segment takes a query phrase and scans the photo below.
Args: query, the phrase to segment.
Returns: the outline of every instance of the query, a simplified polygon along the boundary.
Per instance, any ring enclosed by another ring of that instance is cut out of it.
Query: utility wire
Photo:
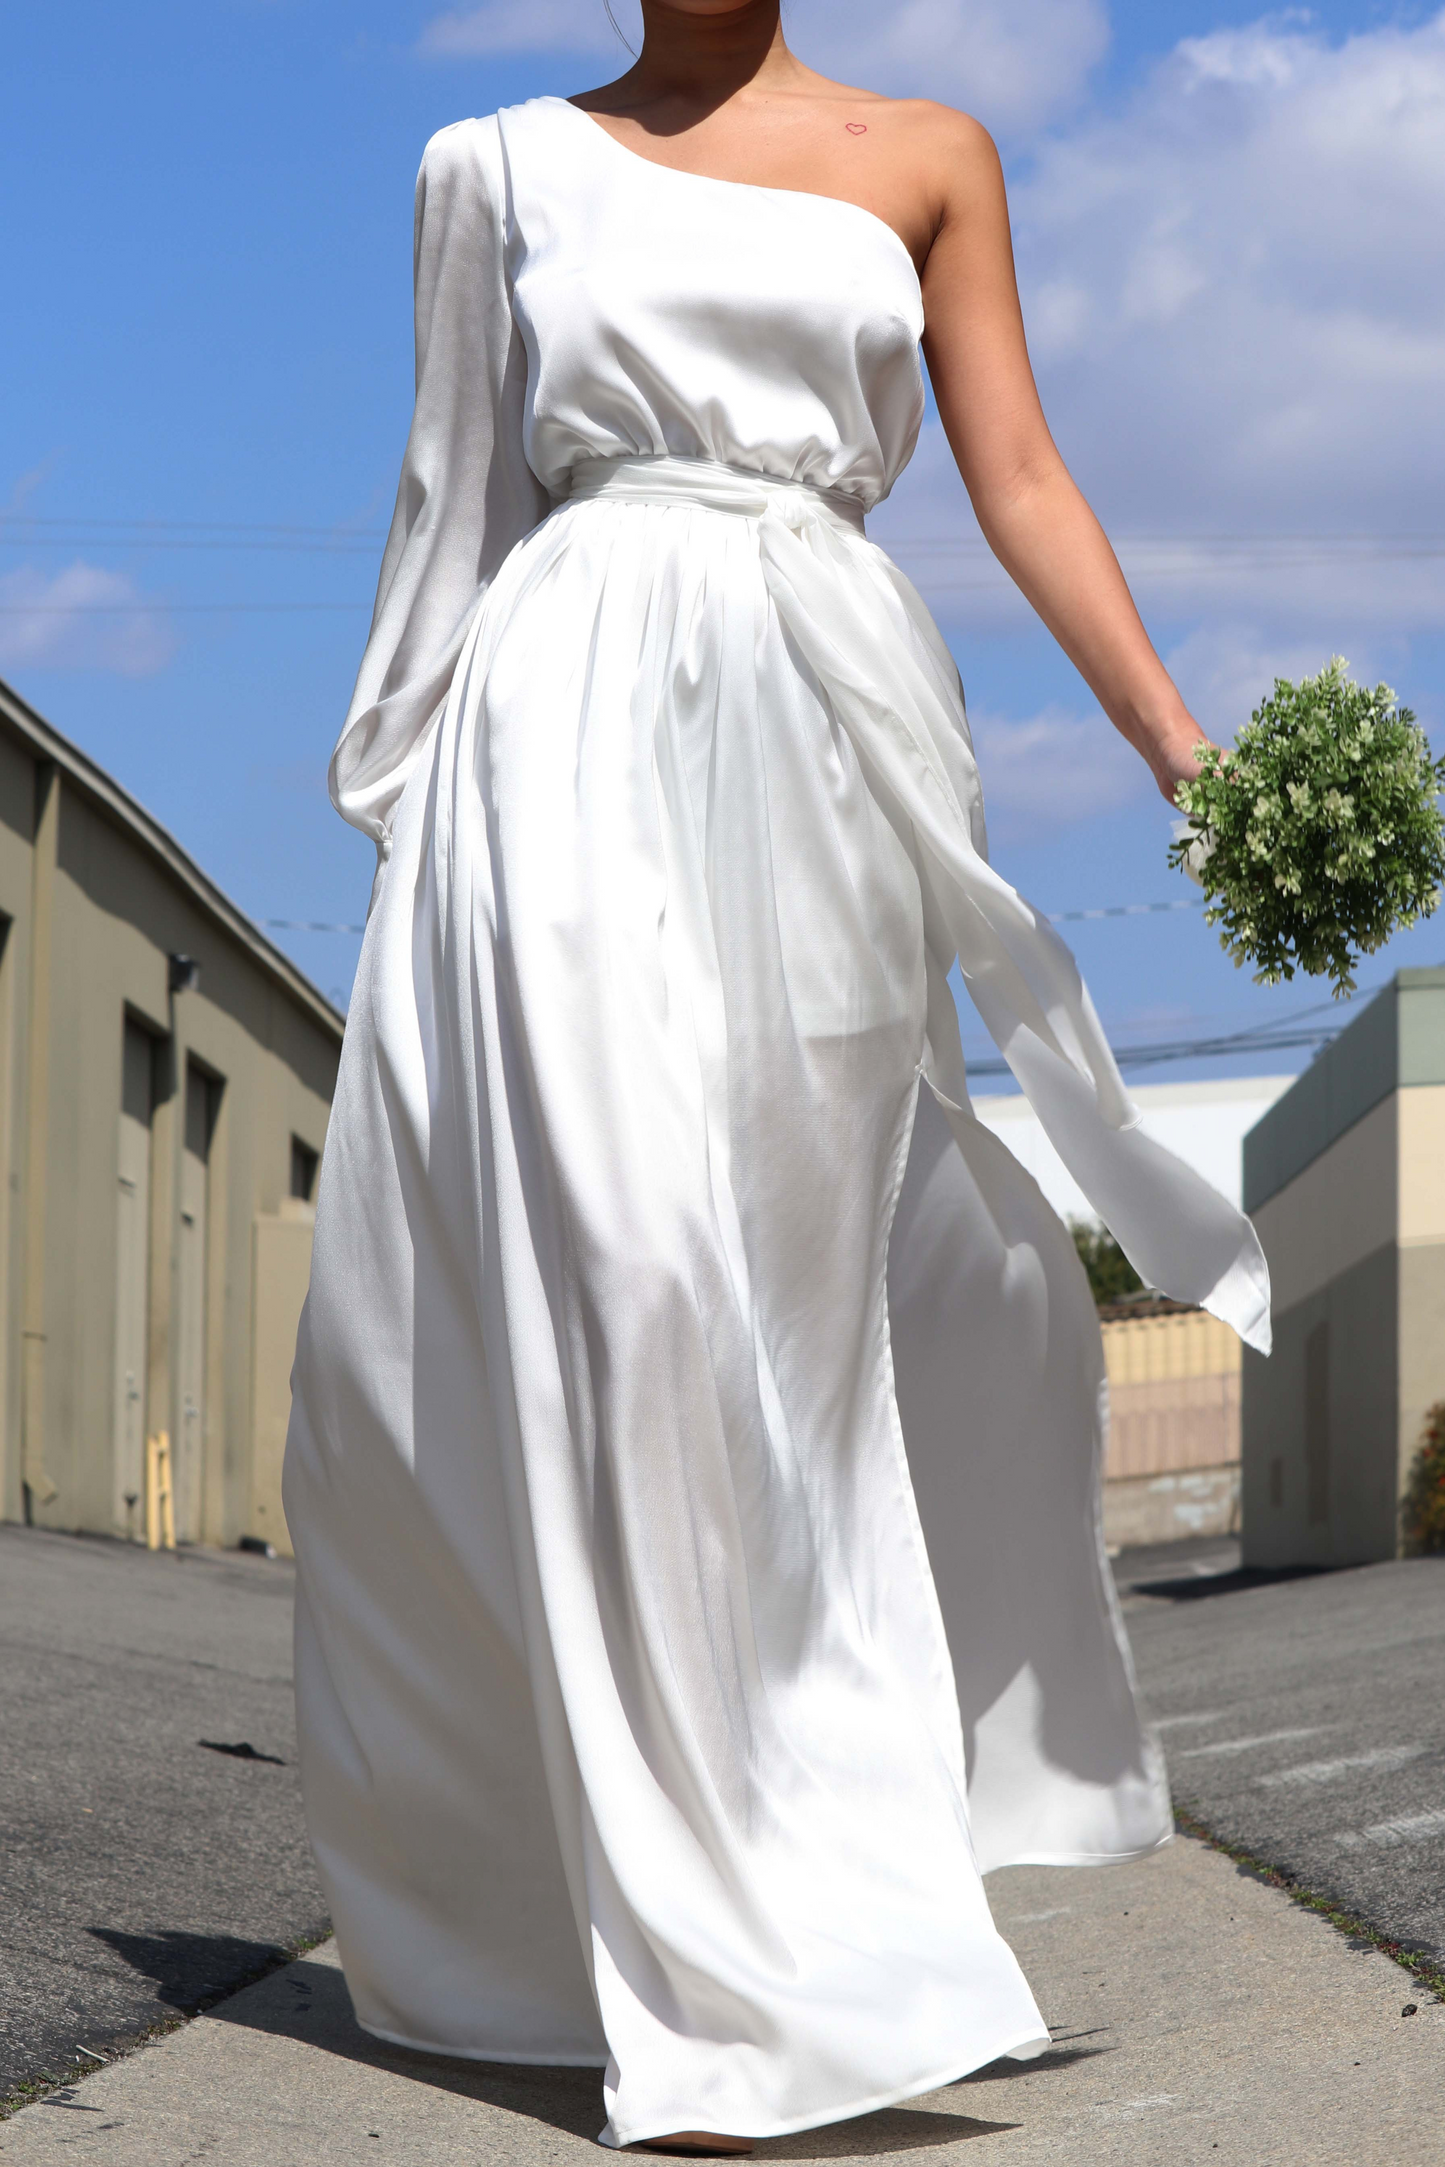
[[[1161,902],[1141,903],[1086,909],[1080,909],[1048,914],[1048,922],[1055,924],[1079,922],[1196,910],[1204,907],[1204,897]]]
[[[263,926],[270,929],[327,933],[362,934],[365,930],[365,924],[338,923],[309,921],[295,921],[276,918],[269,918],[260,921]]]
[[[1293,1031],[1285,1030],[1256,1034],[1246,1033],[1112,1049],[1116,1063],[1123,1070],[1159,1065],[1185,1059],[1221,1058],[1268,1051],[1323,1046],[1339,1035],[1343,1023]],[[1004,1059],[992,1057],[966,1063],[971,1076],[1001,1076],[1013,1073]]]
[[[370,610],[373,604],[363,597],[351,602],[219,602],[210,603],[172,602],[154,598],[147,601],[107,604],[0,604],[0,614],[21,616],[54,615],[65,617],[87,614],[267,613],[304,613]]]
[[[1187,535],[1131,534],[1113,530],[1109,538],[1120,547],[1253,553],[1275,549],[1343,551],[1353,549],[1373,553],[1438,555],[1445,551],[1445,536],[1433,534],[1385,534],[1381,533],[1325,534]],[[890,546],[915,553],[927,552],[992,554],[982,535],[919,536],[889,534]]]
[[[141,547],[151,550],[234,552],[240,550],[302,554],[328,554],[376,558],[376,543],[288,541],[259,538],[238,540],[174,538],[165,535],[131,534],[119,536],[86,532],[67,535],[7,535],[0,530],[0,542],[12,547],[66,549],[90,546],[115,547]]]
[[[1048,922],[1055,924],[1109,919],[1196,910],[1203,907],[1203,899],[1193,898],[1166,902],[1140,903],[1047,914]],[[260,922],[269,929],[329,933],[359,934],[365,931],[364,924],[312,921],[297,921],[269,918]]]
[[[1210,557],[1198,552],[1180,562],[1130,563],[1131,576],[1140,584],[1152,581],[1206,581],[1215,576],[1251,571],[1256,574],[1371,562],[1376,564],[1437,561],[1445,557],[1445,544],[1416,548],[1374,549],[1352,559],[1328,550],[1303,547],[1288,555],[1278,551]],[[371,607],[368,597],[351,602],[177,602],[154,596],[123,603],[0,603],[0,615],[55,615],[328,611]],[[986,557],[977,570],[956,575],[946,561],[916,562],[926,551],[889,537],[888,552],[906,565],[913,560],[922,587],[934,595],[955,595],[1005,590],[1013,585],[1002,565]],[[361,557],[375,563],[375,550],[352,545],[257,543],[243,544],[165,542],[156,546],[224,552],[235,545],[262,550]],[[1128,538],[1115,537],[1121,556],[1132,561],[1132,546]],[[47,542],[45,546],[83,547],[90,538],[81,537],[64,544]],[[964,554],[969,545],[949,545],[946,556]]]
[[[1254,1053],[1324,1047],[1339,1035],[1348,1020],[1309,1022],[1329,1011],[1338,1017],[1340,1004],[1331,999],[1295,1012],[1282,1022],[1252,1026],[1236,1032],[1111,1048],[1121,1071],[1156,1066],[1187,1059],[1230,1058]],[[1050,914],[1051,923],[1198,909],[1201,902],[1178,902],[1107,907],[1103,909]],[[297,921],[272,918],[260,922],[269,929],[318,933],[361,935],[366,931],[364,924],[315,921]],[[1008,1062],[998,1055],[965,1058],[968,1074],[975,1078],[1012,1075]],[[1362,991],[1366,999],[1379,988],[1365,987]]]
[[[144,535],[169,533],[306,537],[340,541],[346,539],[384,539],[385,529],[274,522],[242,522],[94,517],[88,515],[46,516],[0,512],[0,530],[9,527],[81,529],[98,529]]]
[[[373,559],[386,530],[271,522],[219,522],[77,516],[59,517],[0,512],[0,545],[17,548],[125,547],[207,552],[248,551],[356,556]],[[1430,560],[1445,556],[1445,536],[1424,533],[1158,534],[1113,534],[1115,545],[1127,555],[1143,549],[1185,553],[1184,564],[1149,566],[1149,577],[1186,577],[1216,565],[1225,570],[1259,558],[1287,569],[1327,563],[1343,555],[1362,555],[1374,561]],[[917,559],[961,557],[992,560],[986,540],[979,534],[921,535],[902,532],[881,537],[891,552]],[[1006,576],[990,565],[990,578]]]
[[[1348,1004],[1329,999],[1295,1011],[1288,1017],[1230,1033],[1112,1048],[1115,1060],[1121,1069],[1152,1066],[1183,1059],[1222,1058],[1260,1052],[1324,1046],[1338,1036],[1349,1020],[1349,1011],[1381,989],[1376,984],[1358,990]],[[966,1066],[971,1076],[1011,1075],[1007,1061],[990,1055],[976,1059],[966,1056]],[[1338,1016],[1342,1005],[1348,1012],[1337,1021],[1307,1021],[1330,1012]]]
[[[386,528],[280,522],[212,521],[109,517],[85,515],[53,516],[0,511],[0,534],[9,529],[39,529],[113,533],[125,539],[168,535],[283,538],[348,547],[364,541],[385,540]],[[1418,548],[1433,552],[1445,549],[1445,534],[1425,531],[1378,530],[1229,533],[1111,532],[1111,537],[1130,546],[1188,547],[1246,549],[1294,546]],[[985,539],[977,533],[945,535],[910,534],[906,531],[890,536],[893,547],[921,550],[988,549]]]

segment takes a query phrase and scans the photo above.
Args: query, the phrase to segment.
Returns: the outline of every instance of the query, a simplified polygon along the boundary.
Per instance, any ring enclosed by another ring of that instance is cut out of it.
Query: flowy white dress
[[[917,594],[863,529],[910,455],[922,415],[919,278],[897,234],[852,203],[658,168],[562,99],[542,98],[436,136],[417,184],[417,401],[370,640],[331,774],[337,808],[376,839],[380,859],[321,1176],[312,1279],[297,1352],[284,1500],[298,1559],[297,1680],[306,1811],[359,2021],[383,2038],[472,2058],[603,2067],[610,2145],[691,2126],[763,2137],[862,2112],[1047,2041],[1029,1985],[992,1922],[980,1875],[1008,1861],[1096,1862],[1152,1848],[1170,1827],[1163,1767],[1140,1722],[1098,1523],[1105,1378],[1097,1320],[1070,1239],[1028,1176],[970,1112],[949,973],[953,965],[1069,1167],[1146,1277],[1267,1344],[1268,1278],[1249,1222],[1141,1130],[1068,950],[991,866],[957,670]]]

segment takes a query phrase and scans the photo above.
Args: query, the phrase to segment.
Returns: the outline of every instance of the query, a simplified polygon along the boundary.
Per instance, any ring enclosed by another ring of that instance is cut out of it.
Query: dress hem
[[[1028,1851],[979,1868],[983,1877],[1015,1866],[1076,1867],[1099,1867],[1135,1863],[1160,1851],[1175,1840],[1174,1831],[1170,1828],[1152,1842],[1128,1850],[1101,1852],[1071,1851]]]
[[[608,2055],[500,2050],[440,2044],[415,2038],[366,2023],[357,2018],[359,2028],[378,2040],[414,2051],[450,2058],[509,2065],[564,2068],[594,2068],[604,2071],[608,2064]]]
[[[950,2063],[945,2071],[912,2080],[902,2086],[872,2095],[821,2115],[814,2112],[745,2130],[712,2130],[710,2134],[745,2137],[760,2141],[844,2122],[947,2087],[995,2061],[1030,2048],[1042,2053],[1053,2043],[1050,2033],[1025,2030],[1007,2043],[994,2047],[982,2058]],[[673,2117],[649,2127],[644,2124],[622,2136],[614,2134],[610,2122],[599,2136],[598,2142],[616,2150],[668,2134],[678,2125]]]

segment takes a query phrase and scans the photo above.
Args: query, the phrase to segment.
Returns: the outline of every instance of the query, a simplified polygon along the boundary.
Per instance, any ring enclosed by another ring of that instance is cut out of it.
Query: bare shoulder
[[[1000,158],[988,130],[974,116],[939,101],[921,98],[897,98],[820,81],[819,90],[828,104],[849,108],[843,126],[869,149],[867,159],[876,208],[906,240],[921,276],[942,236],[1007,230],[1007,211]]]
[[[923,99],[880,100],[886,112],[879,119],[899,157],[928,195],[941,219],[1002,194],[1002,168],[997,148],[988,130],[972,115],[939,102]]]
[[[891,130],[915,143],[919,149],[954,158],[996,157],[992,137],[980,121],[960,109],[932,100],[921,98],[891,98],[877,97],[877,108]]]

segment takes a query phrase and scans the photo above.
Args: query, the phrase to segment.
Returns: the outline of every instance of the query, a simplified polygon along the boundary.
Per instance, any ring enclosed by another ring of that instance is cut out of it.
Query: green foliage
[[[1238,966],[1252,962],[1257,983],[1273,984],[1303,972],[1331,976],[1336,997],[1354,990],[1353,965],[1396,932],[1433,913],[1445,875],[1445,828],[1436,800],[1445,786],[1445,760],[1433,761],[1424,731],[1384,684],[1370,690],[1351,681],[1347,664],[1337,657],[1317,676],[1296,686],[1282,678],[1242,731],[1233,750],[1210,747],[1200,755],[1198,779],[1179,784],[1175,799],[1189,820],[1170,850],[1171,862],[1198,877],[1208,899],[1205,922],[1222,927],[1221,942]]]
[[[1078,1254],[1086,1272],[1096,1304],[1114,1301],[1141,1289],[1143,1283],[1114,1238],[1104,1229],[1079,1221],[1070,1221],[1070,1229]]]
[[[1445,1551],[1445,1403],[1438,1403],[1428,1411],[1423,1439],[1416,1454],[1403,1503],[1402,1518],[1406,1546],[1413,1555]]]

